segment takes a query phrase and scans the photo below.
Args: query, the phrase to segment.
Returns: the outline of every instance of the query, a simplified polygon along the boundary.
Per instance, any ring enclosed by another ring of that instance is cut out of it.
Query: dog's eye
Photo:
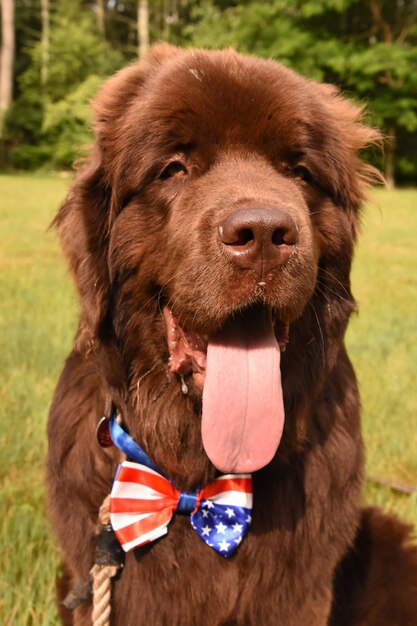
[[[308,169],[305,167],[301,165],[297,165],[297,166],[293,168],[292,173],[294,178],[298,180],[301,180],[307,182],[311,182],[312,177]]]
[[[181,162],[176,160],[169,163],[162,171],[159,178],[163,180],[174,177],[179,177],[187,175],[187,169],[185,165]]]

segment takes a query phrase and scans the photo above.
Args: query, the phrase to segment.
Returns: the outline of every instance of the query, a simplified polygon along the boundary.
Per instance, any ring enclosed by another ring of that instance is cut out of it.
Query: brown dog
[[[375,510],[360,511],[360,494],[364,469],[357,385],[342,339],[355,303],[350,290],[349,274],[363,189],[371,171],[360,163],[356,153],[379,136],[361,124],[361,111],[340,98],[335,89],[309,82],[274,62],[240,56],[233,52],[184,51],[160,45],[144,60],[109,79],[95,103],[96,146],[79,173],[55,221],[81,298],[81,318],[75,344],[61,377],[50,414],[47,476],[50,518],[65,561],[62,593],[87,578],[93,563],[98,510],[109,491],[122,453],[115,447],[101,448],[94,434],[109,397],[117,409],[123,426],[176,488],[189,493],[221,474],[252,473],[254,500],[252,525],[235,553],[227,560],[197,537],[186,514],[174,514],[165,537],[127,553],[124,568],[113,583],[112,624],[120,626],[345,626],[411,626],[417,624],[417,553],[408,543],[409,528]],[[78,626],[92,623],[90,599],[70,613],[62,608],[63,620]]]

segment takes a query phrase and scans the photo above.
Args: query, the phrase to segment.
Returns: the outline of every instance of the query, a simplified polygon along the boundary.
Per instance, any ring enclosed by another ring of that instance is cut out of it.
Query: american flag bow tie
[[[181,493],[164,477],[156,471],[138,463],[125,461],[119,467],[114,481],[110,498],[110,517],[112,526],[123,549],[127,551],[153,541],[166,534],[168,525],[174,513],[189,513],[192,527],[206,544],[227,558],[232,555],[242,540],[251,522],[252,497],[252,479],[250,474],[222,475],[194,494]]]

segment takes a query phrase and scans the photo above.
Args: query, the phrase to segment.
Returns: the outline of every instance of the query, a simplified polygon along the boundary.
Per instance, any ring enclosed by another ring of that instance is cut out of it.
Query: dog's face
[[[215,466],[224,471],[253,471],[271,461],[281,438],[284,416],[280,377],[280,354],[289,344],[283,367],[292,368],[300,351],[308,352],[307,342],[321,335],[321,350],[327,350],[328,334],[338,334],[337,353],[352,304],[349,287],[349,275],[362,183],[357,151],[376,136],[359,123],[359,110],[339,98],[333,89],[309,82],[273,62],[239,56],[232,52],[184,52],[168,47],[158,47],[147,60],[109,80],[95,104],[97,141],[94,156],[80,175],[58,221],[82,297],[82,327],[104,344],[110,335],[120,354],[127,389],[133,388],[146,373],[157,368],[170,374],[173,383],[182,386],[197,405],[203,397],[202,433],[205,450]],[[312,311],[317,325],[312,331]]]

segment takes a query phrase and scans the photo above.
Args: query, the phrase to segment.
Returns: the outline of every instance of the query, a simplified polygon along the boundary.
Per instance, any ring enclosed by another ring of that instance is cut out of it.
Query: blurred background
[[[78,303],[55,235],[48,227],[72,180],[72,161],[82,155],[92,138],[89,102],[106,76],[143,56],[154,41],[167,41],[181,46],[233,47],[243,52],[274,58],[311,78],[337,84],[346,95],[367,108],[367,122],[382,129],[386,137],[384,152],[370,151],[363,156],[384,171],[388,189],[371,190],[363,212],[362,230],[352,272],[353,291],[361,312],[352,318],[347,335],[348,349],[357,373],[363,402],[362,422],[367,451],[367,477],[363,495],[365,503],[377,504],[417,525],[417,245],[417,0],[246,0],[1,0],[0,107],[0,624],[8,626],[58,626],[55,602],[55,578],[60,559],[49,529],[44,506],[44,468],[47,414],[56,382],[72,343],[77,323]]]
[[[203,0],[2,0],[2,33],[0,102],[1,126],[0,167],[33,170],[41,167],[68,168],[81,148],[90,138],[90,113],[86,103],[95,93],[101,80],[126,64],[145,54],[151,42],[163,40],[179,45],[194,45],[210,48],[231,46],[241,51],[274,58],[312,78],[337,84],[352,97],[368,106],[369,121],[383,130],[387,138],[383,167],[388,185],[416,183],[417,177],[417,154],[415,137],[417,123],[417,0],[271,0],[267,1]]]

